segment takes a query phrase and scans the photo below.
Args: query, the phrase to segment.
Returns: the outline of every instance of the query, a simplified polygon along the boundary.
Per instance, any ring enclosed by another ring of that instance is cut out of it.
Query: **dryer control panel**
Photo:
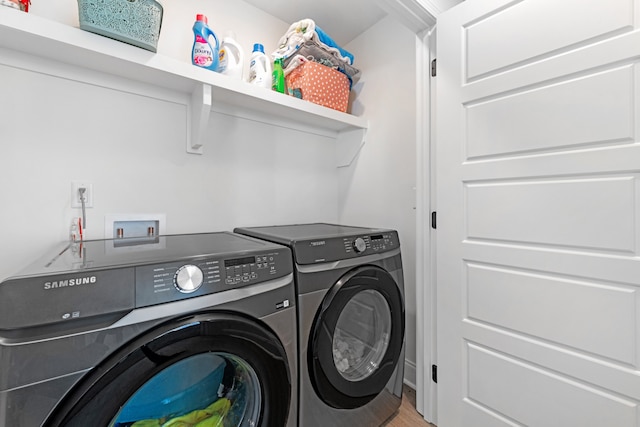
[[[191,297],[205,295],[259,283],[285,276],[292,272],[291,256],[288,249],[284,248],[276,251],[231,257],[195,259],[187,262],[177,262],[140,266],[135,268],[136,307],[141,307],[174,301]]]
[[[400,248],[398,236],[396,231],[382,231],[378,233],[336,237],[298,241],[293,243],[295,250],[296,262],[301,265],[335,261],[386,252]]]
[[[343,239],[346,255],[353,251],[357,254],[383,252],[389,249],[393,249],[397,247],[397,241],[391,233],[384,233],[382,234],[359,236],[355,238],[345,238]]]

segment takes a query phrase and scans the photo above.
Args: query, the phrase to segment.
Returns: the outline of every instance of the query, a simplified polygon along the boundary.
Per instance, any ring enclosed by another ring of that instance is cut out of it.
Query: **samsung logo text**
[[[63,288],[91,284],[96,284],[97,280],[96,276],[91,276],[89,277],[75,278],[50,282],[44,282],[44,289],[47,290],[59,288]]]

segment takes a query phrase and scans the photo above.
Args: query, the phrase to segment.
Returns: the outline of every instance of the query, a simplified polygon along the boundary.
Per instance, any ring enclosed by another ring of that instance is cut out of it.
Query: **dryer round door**
[[[291,395],[291,381],[286,353],[277,336],[258,321],[235,314],[217,312],[194,315],[175,320],[142,335],[94,368],[74,387],[54,410],[45,423],[46,427],[69,427],[106,426],[110,427],[195,426],[284,426],[288,417]]]
[[[375,266],[362,266],[347,273],[328,291],[316,315],[309,338],[308,353],[309,376],[317,394],[324,402],[335,408],[344,409],[353,409],[368,403],[384,389],[394,372],[403,349],[405,322],[403,297],[397,283],[387,271]]]

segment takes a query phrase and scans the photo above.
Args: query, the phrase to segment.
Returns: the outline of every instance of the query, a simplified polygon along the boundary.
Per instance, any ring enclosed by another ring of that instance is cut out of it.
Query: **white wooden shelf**
[[[0,7],[0,48],[6,48],[37,57],[50,59],[70,65],[110,74],[133,81],[175,90],[190,95],[190,137],[187,143],[187,152],[201,153],[206,141],[207,125],[211,111],[215,111],[318,134],[335,137],[338,145],[338,166],[345,166],[351,163],[364,143],[368,120],[252,85],[246,82],[203,69],[173,58],[154,53],[31,14],[25,13],[6,7]]]

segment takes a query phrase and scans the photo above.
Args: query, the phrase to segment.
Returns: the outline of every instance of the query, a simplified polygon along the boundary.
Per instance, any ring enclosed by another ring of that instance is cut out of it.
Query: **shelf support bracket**
[[[365,143],[366,128],[357,128],[359,129],[346,130],[340,131],[336,139],[337,147],[337,166],[338,168],[350,166],[358,155]]]
[[[187,136],[187,152],[194,154],[203,154],[203,146],[208,125],[212,102],[212,89],[210,85],[206,84],[198,84],[192,92],[190,101],[188,122],[187,127],[189,132]]]

